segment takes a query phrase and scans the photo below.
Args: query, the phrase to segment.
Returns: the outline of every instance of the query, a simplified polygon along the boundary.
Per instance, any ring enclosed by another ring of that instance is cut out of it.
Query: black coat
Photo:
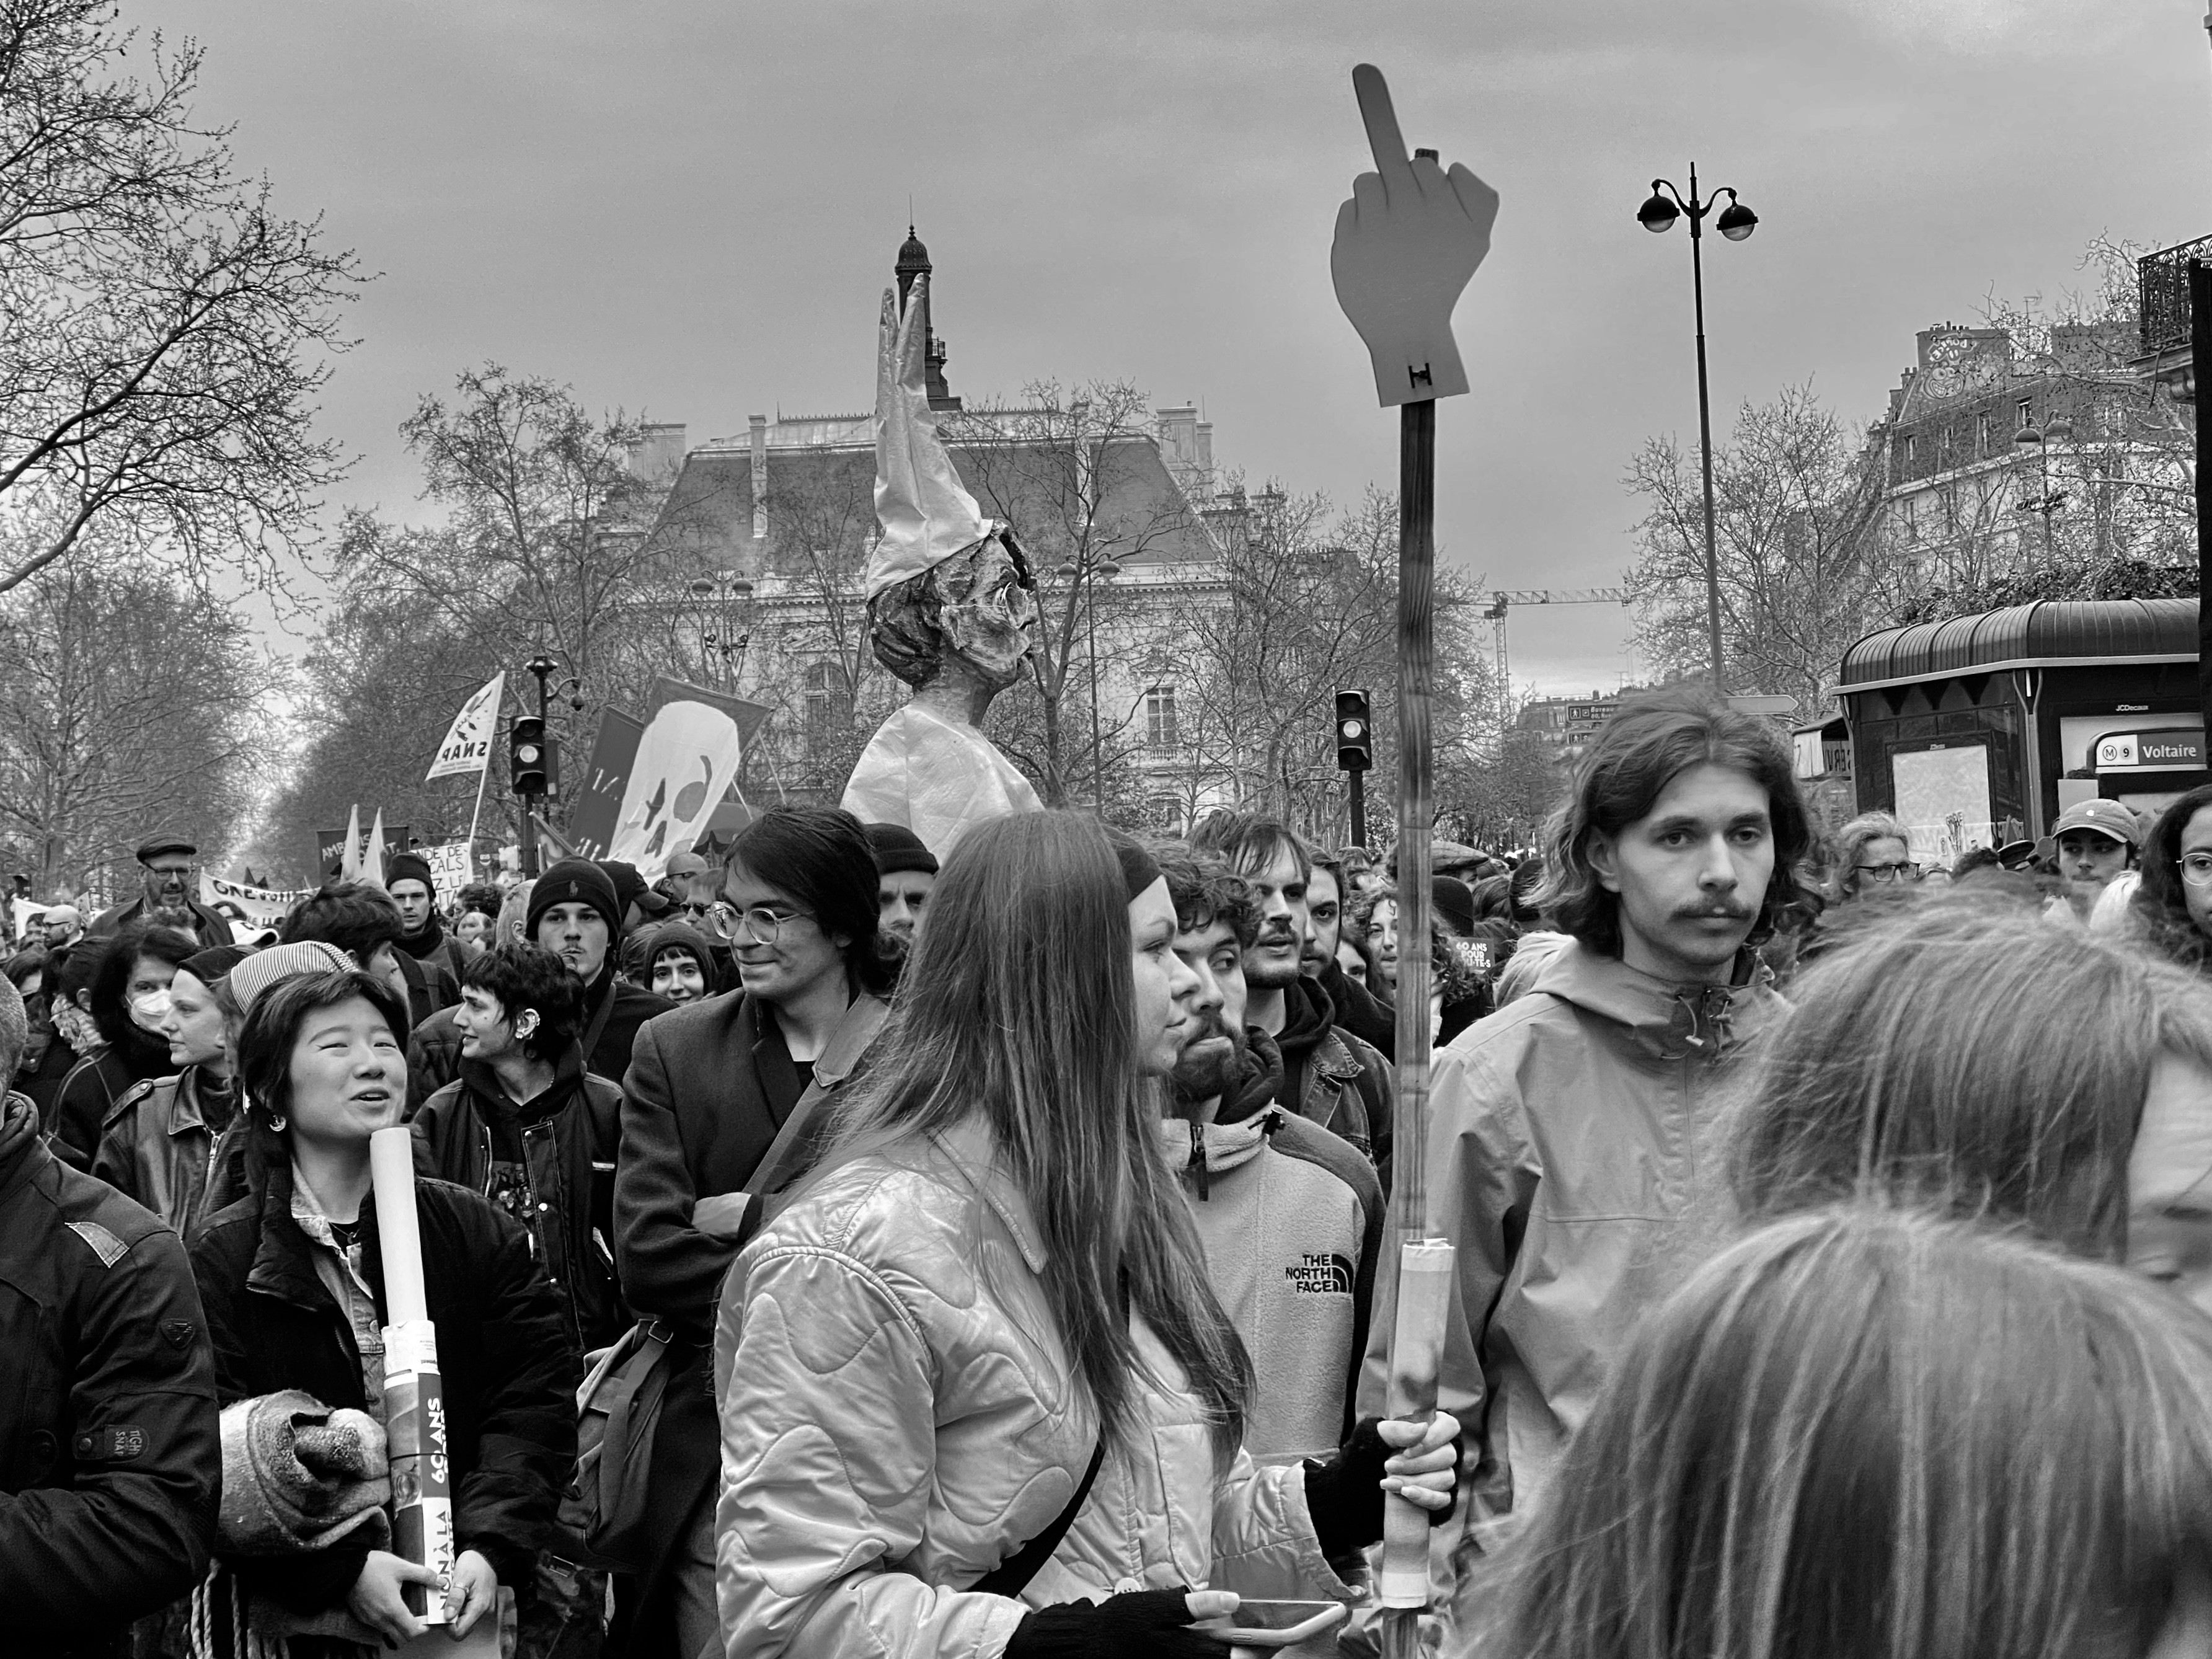
[[[550,1538],[559,1492],[569,1478],[575,1453],[574,1389],[581,1377],[578,1357],[568,1343],[558,1304],[522,1230],[478,1195],[442,1182],[418,1179],[416,1187],[428,1305],[435,1330],[448,1429],[457,1547],[481,1552],[505,1585],[528,1585],[536,1551]],[[315,1271],[312,1243],[289,1212],[294,1187],[289,1165],[270,1164],[262,1187],[210,1218],[191,1249],[213,1340],[218,1392],[223,1403],[299,1388],[330,1407],[366,1407],[359,1352],[349,1322]],[[340,1604],[359,1573],[368,1547],[343,1542],[309,1555],[228,1562],[252,1589],[304,1614]],[[382,1318],[387,1318],[374,1201],[362,1206],[362,1270]]]
[[[739,1247],[739,1237],[694,1224],[699,1200],[744,1189],[806,1086],[780,1036],[749,996],[735,991],[696,1002],[656,1018],[639,1030],[623,1090],[621,1145],[615,1195],[617,1261],[623,1293],[638,1315],[665,1320],[676,1331],[669,1362],[681,1367],[665,1401],[648,1475],[653,1513],[665,1522],[640,1586],[643,1607],[630,1651],[652,1652],[668,1616],[661,1590],[671,1553],[719,1466],[719,1436],[712,1387],[711,1335],[720,1283]],[[815,1071],[826,1089],[857,1073],[863,1059],[834,1062],[827,1052]]]
[[[192,918],[191,926],[185,930],[196,937],[203,949],[232,945],[236,940],[230,921],[220,913],[192,898],[186,902]],[[98,914],[86,927],[88,936],[97,939],[112,937],[134,923],[146,919],[147,902],[143,897]]]
[[[202,1304],[181,1243],[152,1214],[29,1140],[0,1161],[0,1644],[11,1651],[88,1655],[121,1651],[131,1622],[185,1595],[204,1575],[214,1540],[221,1472],[215,1370]]]
[[[106,1121],[124,1099],[143,1082],[176,1074],[178,1068],[169,1064],[167,1042],[133,1028],[125,1034],[125,1045],[109,1047],[79,1062],[64,1080],[46,1126],[54,1139],[56,1152],[75,1168],[88,1170]]]
[[[585,1072],[580,1049],[572,1042],[546,1091],[520,1107],[509,1100],[489,1066],[464,1059],[459,1079],[436,1091],[411,1121],[417,1172],[488,1194],[497,1156],[494,1129],[513,1136],[512,1159],[526,1168],[533,1209],[522,1219],[562,1304],[570,1345],[585,1352],[612,1344],[630,1322],[614,1275],[612,1203],[623,1095],[618,1085]]]

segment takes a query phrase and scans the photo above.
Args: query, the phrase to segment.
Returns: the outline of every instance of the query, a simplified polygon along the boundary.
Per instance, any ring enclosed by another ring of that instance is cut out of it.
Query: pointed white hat
[[[940,437],[926,390],[926,300],[927,275],[916,275],[902,317],[896,289],[885,290],[880,323],[875,427],[877,460],[874,500],[881,537],[866,567],[865,589],[868,599],[973,546],[997,529],[964,486]]]

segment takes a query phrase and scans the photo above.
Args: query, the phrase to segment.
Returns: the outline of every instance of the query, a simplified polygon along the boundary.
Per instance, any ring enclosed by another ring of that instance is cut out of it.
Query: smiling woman
[[[283,983],[255,1001],[239,1038],[240,1079],[249,1097],[251,1192],[210,1218],[191,1250],[217,1359],[218,1393],[227,1409],[271,1395],[309,1395],[320,1408],[384,1413],[383,1329],[390,1321],[369,1170],[369,1137],[400,1121],[406,1098],[406,1008],[378,978],[352,969],[305,975]],[[426,1292],[443,1381],[459,1559],[446,1601],[459,1632],[495,1610],[501,1585],[518,1592],[526,1633],[540,1613],[534,1593],[537,1553],[550,1536],[559,1485],[574,1455],[573,1393],[580,1367],[553,1293],[522,1230],[477,1193],[438,1182],[417,1182],[416,1197]],[[276,1548],[225,1529],[216,1553],[255,1604],[254,1620],[280,1632],[335,1616],[353,1641],[404,1641],[428,1628],[404,1597],[433,1576],[382,1547],[387,1536],[373,1523],[339,1527],[325,1516],[310,1534],[287,1537]],[[226,1488],[256,1479],[258,1463],[226,1470]]]

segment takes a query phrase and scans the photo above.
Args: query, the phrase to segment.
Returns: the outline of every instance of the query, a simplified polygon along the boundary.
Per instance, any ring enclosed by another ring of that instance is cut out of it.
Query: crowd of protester
[[[1582,757],[1540,848],[1435,848],[1426,940],[1408,937],[1394,861],[1230,810],[1169,841],[1049,811],[992,820],[945,849],[824,806],[763,811],[716,862],[684,852],[651,883],[629,866],[562,859],[531,881],[440,896],[421,858],[315,890],[258,944],[191,901],[189,844],[149,839],[143,896],[94,917],[50,909],[0,998],[0,1649],[60,1654],[352,1656],[484,1626],[525,1656],[1225,1656],[1244,1600],[1346,1604],[1351,1614],[1304,1652],[1371,1653],[1386,1493],[1430,1512],[1434,1599],[1426,1639],[1448,1659],[1999,1659],[2203,1652],[2212,1625],[2212,786],[2146,817],[2111,799],[2069,805],[2046,842],[1977,848],[1938,868],[1884,812],[1820,833],[1766,722],[1680,694],[1630,702]],[[441,1585],[392,1533],[382,1376],[389,1316],[369,1138],[404,1123],[413,1139],[422,1273],[444,1389],[456,1565]],[[1398,1420],[1386,1408],[1401,1236],[1455,1246],[1435,1413]],[[1394,1200],[1400,965],[1416,949],[1431,967],[1425,1210]]]

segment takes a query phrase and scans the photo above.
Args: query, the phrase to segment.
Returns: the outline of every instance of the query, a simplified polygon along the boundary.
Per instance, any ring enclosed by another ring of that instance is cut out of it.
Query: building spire
[[[951,393],[944,372],[948,356],[944,341],[934,332],[929,311],[931,289],[935,286],[933,281],[924,285],[921,303],[923,308],[921,325],[926,343],[926,381],[930,407],[940,412],[957,411],[962,408],[962,400]],[[933,270],[927,248],[919,239],[914,225],[910,221],[908,237],[899,251],[895,272],[902,309],[907,301],[917,276],[933,275]]]

